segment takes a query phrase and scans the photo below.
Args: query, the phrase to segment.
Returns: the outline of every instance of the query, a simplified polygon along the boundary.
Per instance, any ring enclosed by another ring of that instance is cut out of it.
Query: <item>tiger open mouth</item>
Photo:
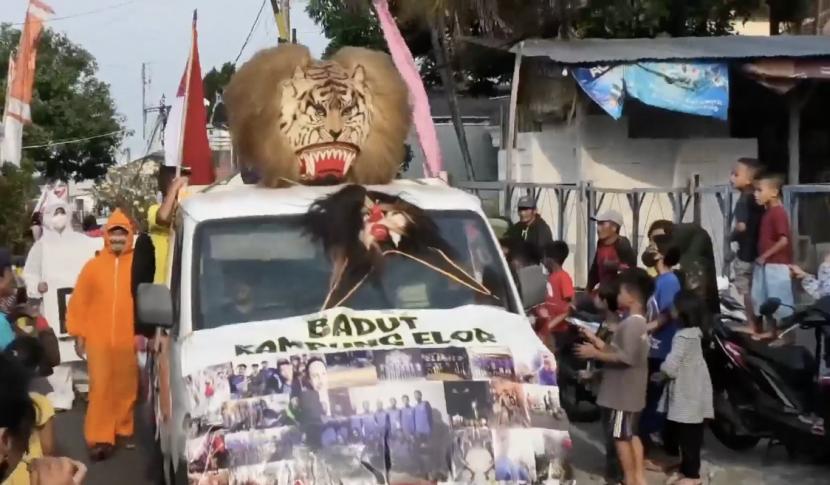
[[[331,142],[307,146],[296,152],[300,162],[300,178],[304,180],[317,180],[331,178],[339,180],[345,179],[349,169],[359,152],[359,148],[354,144],[339,142]]]

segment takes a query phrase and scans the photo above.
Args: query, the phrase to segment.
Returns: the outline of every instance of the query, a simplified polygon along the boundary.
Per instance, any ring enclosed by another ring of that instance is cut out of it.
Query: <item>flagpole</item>
[[[176,167],[176,177],[180,177],[182,165],[184,163],[183,156],[183,152],[187,114],[189,93],[190,89],[190,81],[192,69],[193,57],[193,50],[195,43],[195,37],[197,17],[197,10],[194,9],[191,37],[191,47],[187,64],[185,85],[184,102],[180,130],[178,153],[178,163]]]

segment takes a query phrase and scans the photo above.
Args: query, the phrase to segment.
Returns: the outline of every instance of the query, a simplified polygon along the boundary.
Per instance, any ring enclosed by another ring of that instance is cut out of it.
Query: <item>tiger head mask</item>
[[[293,182],[316,184],[351,182],[366,184],[389,183],[397,172],[404,157],[404,140],[409,130],[410,120],[407,89],[388,54],[359,48],[343,48],[327,61],[313,60],[306,47],[295,45],[283,45],[258,53],[235,74],[225,92],[233,143],[242,163],[256,167],[263,185],[274,187]]]

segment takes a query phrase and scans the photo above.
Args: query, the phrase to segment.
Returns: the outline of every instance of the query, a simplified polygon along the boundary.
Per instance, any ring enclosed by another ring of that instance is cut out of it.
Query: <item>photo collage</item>
[[[242,355],[230,362],[208,367],[185,378],[191,413],[186,419],[190,434],[186,449],[190,483],[264,484],[301,483],[343,483],[482,483],[531,477],[533,482],[564,478],[563,459],[570,445],[567,419],[560,405],[554,358],[542,351],[517,358],[505,347],[436,347],[363,350],[322,353]]]

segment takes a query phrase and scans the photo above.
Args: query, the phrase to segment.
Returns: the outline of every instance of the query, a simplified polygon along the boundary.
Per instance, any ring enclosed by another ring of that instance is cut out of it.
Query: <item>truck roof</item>
[[[197,222],[233,218],[305,213],[313,202],[322,197],[335,192],[344,186],[309,186],[299,185],[287,188],[265,188],[252,185],[226,185],[212,187],[202,192],[197,193],[182,201],[182,209]],[[480,201],[477,197],[458,189],[453,188],[436,179],[423,179],[421,180],[398,180],[386,185],[367,186],[368,189],[402,197],[405,200],[425,210],[469,210],[482,214]]]

